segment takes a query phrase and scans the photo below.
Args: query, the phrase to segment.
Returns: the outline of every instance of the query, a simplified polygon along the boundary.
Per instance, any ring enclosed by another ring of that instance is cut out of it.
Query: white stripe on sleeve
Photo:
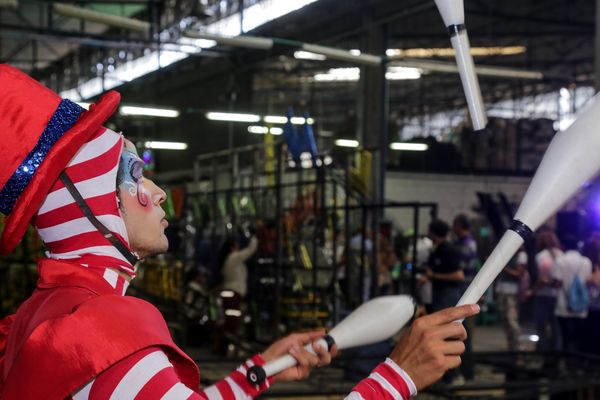
[[[184,400],[190,397],[193,393],[193,391],[180,382],[178,382],[161,397],[161,400]]]
[[[223,400],[223,398],[220,392],[216,386],[217,385],[213,385],[203,390],[203,392],[207,397],[210,400]]]
[[[410,391],[411,396],[416,396],[418,392],[416,386],[408,374],[390,358],[386,358],[385,364],[391,367],[397,373],[398,373],[407,385]]]
[[[364,399],[359,392],[355,391],[353,391],[347,397],[346,396],[344,400],[364,400]]]
[[[76,393],[73,396],[73,400],[89,400],[89,395],[94,382],[95,382],[95,379],[91,381]]]
[[[380,384],[383,388],[385,390],[395,399],[399,399],[397,400],[403,399],[402,395],[382,376],[378,373],[374,372],[375,373],[370,374],[369,378],[372,379]]]
[[[236,400],[251,400],[252,398],[243,391],[229,376],[225,380],[229,385],[234,395]]]
[[[159,372],[164,369],[172,366],[167,357],[162,351],[157,351],[147,355],[139,361],[126,373],[117,386],[110,397],[110,400],[125,400],[134,399],[135,397],[143,387],[147,383]]]

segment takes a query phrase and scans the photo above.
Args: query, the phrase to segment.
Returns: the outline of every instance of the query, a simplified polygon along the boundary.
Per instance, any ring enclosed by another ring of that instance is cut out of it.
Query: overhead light
[[[385,54],[389,57],[430,58],[433,57],[455,57],[455,50],[452,48],[411,48],[409,49],[387,49]],[[497,46],[495,47],[471,47],[471,56],[498,56],[522,54],[526,52],[526,46]]]
[[[283,116],[276,116],[268,115],[270,116],[265,116],[263,117],[263,121],[266,123],[280,124],[284,124],[287,123],[288,119],[287,117]]]
[[[258,134],[263,134],[270,133],[273,135],[279,135],[283,134],[283,129],[279,127],[271,127],[271,128],[264,126],[250,126],[248,127],[248,131],[249,133]]]
[[[264,134],[268,133],[269,129],[268,127],[264,126],[250,126],[248,127],[248,131],[249,133],[258,134]]]
[[[360,69],[356,67],[351,67],[347,68],[334,68],[330,69],[325,73],[318,73],[314,75],[314,80],[320,82],[358,81],[360,78]],[[420,68],[397,66],[390,66],[387,70],[386,75],[386,79],[391,80],[397,80],[420,79],[422,71]]]
[[[307,43],[302,43],[301,46],[303,50],[310,52],[324,55],[331,59],[367,65],[381,65],[382,61],[382,57],[370,54],[361,54],[353,53],[347,50]]]
[[[338,139],[335,141],[335,145],[341,147],[348,147],[355,148],[359,146],[359,142],[357,140],[345,139]]]
[[[155,108],[144,107],[130,106],[121,106],[120,109],[120,114],[123,115],[148,116],[159,117],[171,118],[175,118],[179,116],[179,111],[171,109]]]
[[[241,317],[242,314],[240,310],[232,309],[226,309],[224,313],[225,313],[226,316]]]
[[[360,69],[356,67],[350,67],[348,68],[334,68],[330,69],[325,73],[318,73],[314,75],[314,80],[318,82],[348,81],[358,81],[360,77]]]
[[[233,46],[265,50],[272,48],[273,44],[273,39],[267,38],[248,36],[241,35],[232,37],[205,32],[200,32],[192,30],[187,30],[183,33],[185,37],[214,41],[219,44]]]
[[[260,122],[260,116],[253,114],[232,113],[220,112],[206,112],[206,118],[210,120],[224,121],[235,122]]]
[[[272,124],[284,124],[288,122],[288,117],[284,116],[267,115],[262,118],[265,123]],[[292,117],[290,120],[291,123],[295,125],[302,125],[306,122],[310,125],[314,124],[314,119],[310,117],[307,120],[303,117]]]
[[[310,118],[306,119],[303,117],[292,117],[290,120],[291,123],[295,125],[303,125],[306,123],[310,125],[314,123],[314,119],[309,117]]]
[[[310,52],[299,50],[301,51],[295,51],[293,56],[297,59],[310,60],[322,61],[327,59],[328,58],[324,55]]]
[[[181,142],[173,142],[151,141],[146,141],[144,144],[145,147],[149,149],[153,149],[176,150],[184,150],[188,148],[188,144]]]
[[[386,79],[391,80],[405,80],[418,79],[421,77],[422,71],[421,69],[408,67],[391,66],[387,70],[386,75]]]
[[[86,8],[60,3],[53,3],[53,12],[60,15],[71,17],[87,21],[95,22],[124,29],[146,33],[150,31],[151,24],[148,22],[130,18],[118,16],[96,11]]]
[[[423,143],[415,143],[399,142],[395,142],[390,144],[390,149],[394,150],[413,151],[424,151],[428,149],[428,145]]]

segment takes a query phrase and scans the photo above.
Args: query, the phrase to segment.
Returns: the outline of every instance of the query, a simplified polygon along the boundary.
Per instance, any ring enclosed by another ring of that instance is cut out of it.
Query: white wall
[[[387,201],[410,202],[429,202],[438,203],[438,217],[451,224],[455,215],[461,212],[465,212],[471,216],[475,215],[471,209],[479,203],[476,195],[477,191],[493,193],[503,192],[511,203],[519,203],[524,195],[531,178],[494,176],[432,174],[390,172],[386,173],[386,192],[385,196]],[[386,212],[386,218],[391,220],[396,228],[406,229],[413,227],[413,218],[412,211],[406,210],[391,210]],[[419,233],[426,233],[430,218],[427,210],[420,213]]]

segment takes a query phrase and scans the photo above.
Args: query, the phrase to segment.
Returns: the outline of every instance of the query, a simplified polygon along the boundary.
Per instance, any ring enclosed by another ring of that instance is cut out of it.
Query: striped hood
[[[122,271],[131,277],[135,277],[135,268],[119,252],[92,224],[85,216],[61,180],[57,180],[42,204],[32,222],[48,250],[46,254],[49,258],[67,260],[92,269],[101,274],[113,287],[122,286],[121,280],[115,270]],[[97,219],[123,242],[129,248],[129,243],[126,228],[119,209],[116,188],[118,167],[123,146],[123,136],[111,130],[102,127],[81,148],[68,164],[64,171],[69,176]]]

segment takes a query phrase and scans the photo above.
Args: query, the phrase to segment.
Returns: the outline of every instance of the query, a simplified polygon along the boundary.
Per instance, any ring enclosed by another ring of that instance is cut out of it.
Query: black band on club
[[[121,242],[122,241],[106,228],[95,216],[71,180],[66,174],[65,172],[61,172],[60,179],[74,199],[76,203],[86,217],[99,232],[123,255],[132,266],[133,266],[140,260]]]
[[[532,230],[525,224],[522,222],[517,220],[513,220],[510,225],[509,229],[512,230],[518,234],[522,237],[524,241],[526,241],[531,238],[533,234]]]
[[[465,30],[466,30],[466,28],[464,24],[455,24],[447,26],[447,29],[450,36],[451,37],[458,35],[461,32]]]
[[[334,344],[335,346],[335,342],[334,338],[329,335],[325,335],[322,339],[327,343],[327,350],[330,351],[333,346]]]

